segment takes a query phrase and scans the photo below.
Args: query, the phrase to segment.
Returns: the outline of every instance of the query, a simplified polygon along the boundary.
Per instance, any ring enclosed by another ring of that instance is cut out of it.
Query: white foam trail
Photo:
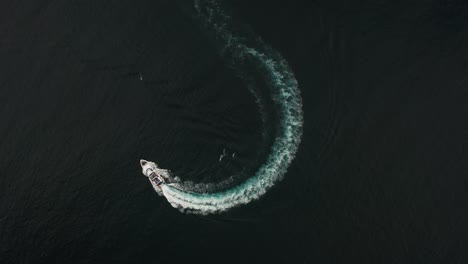
[[[195,0],[195,7],[205,26],[216,32],[217,40],[222,43],[222,55],[232,66],[235,71],[237,67],[249,64],[255,67],[259,75],[262,76],[268,87],[279,117],[279,124],[276,137],[264,162],[252,177],[232,188],[211,193],[196,193],[184,190],[182,186],[176,183],[162,186],[163,194],[172,205],[182,211],[194,213],[205,214],[221,212],[233,207],[247,203],[262,196],[266,191],[282,178],[296,153],[302,136],[302,101],[296,80],[286,61],[280,55],[265,44],[259,39],[246,39],[236,35],[229,29],[230,18],[222,12],[217,2],[212,0]],[[261,111],[264,106],[260,105]]]

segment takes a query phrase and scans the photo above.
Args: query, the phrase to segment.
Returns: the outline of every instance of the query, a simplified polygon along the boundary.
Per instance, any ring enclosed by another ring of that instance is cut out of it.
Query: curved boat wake
[[[234,29],[230,17],[224,13],[217,2],[213,0],[195,0],[194,5],[198,17],[206,29],[215,35],[221,56],[245,82],[256,98],[261,112],[264,107],[262,101],[251,87],[253,83],[248,81],[257,78],[261,78],[267,88],[278,117],[277,130],[272,144],[264,161],[255,172],[253,176],[231,188],[222,188],[223,184],[196,184],[196,187],[191,188],[184,184],[170,181],[172,177],[169,171],[158,168],[156,164],[142,160],[143,173],[149,178],[158,194],[164,195],[171,205],[185,212],[200,214],[218,213],[249,202],[260,197],[277,182],[281,180],[297,151],[301,140],[303,119],[302,108],[302,101],[296,80],[292,71],[285,60],[281,55],[274,51],[258,37],[239,36],[238,31]],[[258,76],[253,77],[246,76],[253,73]],[[255,71],[243,70],[246,68],[255,69]],[[265,113],[261,113],[263,122]]]

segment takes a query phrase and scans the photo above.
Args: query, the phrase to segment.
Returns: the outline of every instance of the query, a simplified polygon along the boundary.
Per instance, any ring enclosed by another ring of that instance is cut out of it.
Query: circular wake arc
[[[185,212],[203,214],[218,213],[249,202],[260,197],[277,182],[281,180],[297,151],[301,140],[303,118],[301,97],[297,82],[292,71],[283,57],[273,50],[258,37],[240,36],[237,30],[233,30],[230,17],[224,13],[219,4],[213,0],[194,0],[194,6],[198,17],[207,30],[215,34],[217,43],[220,48],[220,55],[233,70],[247,83],[250,78],[244,74],[258,74],[267,87],[278,116],[276,136],[264,161],[250,178],[231,188],[225,189],[219,189],[214,191],[211,184],[197,184],[197,191],[189,188],[180,183],[171,182],[171,176],[169,172],[158,168],[156,164],[149,162],[143,166],[143,173],[151,179],[156,179],[154,175],[162,175],[157,181],[158,185],[152,181],[153,186],[160,195],[164,195],[173,206]],[[255,72],[242,70],[246,67],[254,68]],[[259,105],[260,112],[263,107]],[[258,104],[262,100],[257,100]]]

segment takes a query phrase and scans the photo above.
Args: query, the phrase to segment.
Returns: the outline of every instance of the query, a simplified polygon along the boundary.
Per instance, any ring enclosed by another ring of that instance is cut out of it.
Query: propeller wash
[[[184,212],[202,214],[220,213],[234,207],[247,203],[262,196],[269,188],[282,179],[288,167],[294,158],[301,140],[303,119],[302,102],[298,85],[293,73],[285,60],[281,55],[273,50],[259,38],[254,36],[249,38],[250,34],[240,36],[238,30],[233,30],[231,18],[225,14],[216,1],[212,0],[195,0],[194,5],[198,17],[206,30],[214,35],[222,57],[231,68],[246,82],[248,88],[256,96],[260,111],[264,111],[262,101],[252,88],[253,82],[248,82],[254,78],[246,75],[256,74],[267,87],[269,96],[278,115],[277,122],[277,130],[273,142],[269,148],[267,156],[251,177],[233,187],[228,188],[212,187],[217,184],[196,184],[196,188],[190,188],[183,184],[172,181],[171,173],[167,170],[159,168],[155,163],[144,160],[140,160],[144,175],[148,177],[151,183],[158,194],[165,196],[172,206]],[[264,122],[265,113],[261,113]],[[247,68],[256,70],[244,70]]]

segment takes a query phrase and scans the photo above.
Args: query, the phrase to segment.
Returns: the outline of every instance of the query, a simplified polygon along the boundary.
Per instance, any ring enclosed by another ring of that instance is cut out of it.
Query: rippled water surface
[[[265,73],[253,64],[225,59],[238,53],[223,50],[224,39],[201,24],[192,1],[46,1],[4,1],[0,3],[0,205],[0,263],[149,263],[167,261],[310,263],[465,263],[467,190],[466,181],[466,137],[468,41],[468,5],[459,0],[402,2],[388,1],[247,1],[225,1],[219,3],[236,24],[234,35],[245,36],[242,42],[258,47],[257,36],[285,60],[300,89],[303,116],[302,137],[296,153],[283,178],[258,199],[220,214],[203,216],[181,213],[156,194],[142,172],[138,161],[142,158],[155,161],[184,181],[203,184],[222,182],[232,176],[240,182],[252,178],[267,158],[282,128],[281,121],[294,115],[283,115],[271,95]]]

